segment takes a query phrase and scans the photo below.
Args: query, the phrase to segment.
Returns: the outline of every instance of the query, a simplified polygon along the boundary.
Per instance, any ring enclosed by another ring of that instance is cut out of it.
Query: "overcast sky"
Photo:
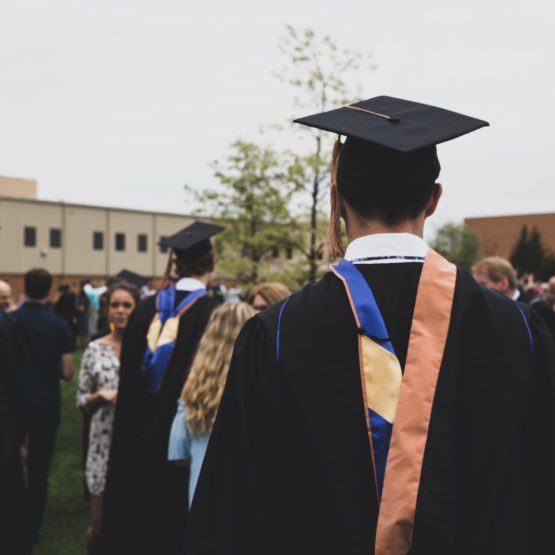
[[[431,228],[445,221],[472,216],[555,211],[555,171],[554,158],[555,102],[553,8],[550,2],[416,0],[400,2],[303,0],[194,2],[183,0],[21,0],[0,3],[0,175],[37,178],[40,198],[178,212],[188,212],[183,183],[201,187],[215,184],[209,162],[225,155],[227,146],[235,139],[257,140],[260,125],[287,120],[292,114],[292,92],[271,75],[284,61],[277,45],[286,23],[328,34],[341,46],[373,52],[378,69],[357,74],[365,98],[385,94],[440,106],[488,120],[492,126],[439,147],[445,196]],[[271,142],[273,136],[266,134],[262,141]]]

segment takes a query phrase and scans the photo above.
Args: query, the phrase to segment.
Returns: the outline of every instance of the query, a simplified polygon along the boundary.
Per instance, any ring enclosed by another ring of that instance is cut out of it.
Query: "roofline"
[[[0,196],[0,201],[4,201],[19,202],[41,204],[52,206],[75,208],[81,208],[99,210],[109,210],[129,213],[151,215],[174,216],[192,219],[202,218],[211,221],[215,221],[215,219],[213,218],[201,215],[195,215],[172,212],[153,211],[127,208],[112,206],[93,205],[87,204],[69,203],[62,201],[54,201],[38,199],[24,198],[9,196]]]
[[[513,214],[503,215],[491,215],[483,216],[465,217],[464,221],[474,220],[489,219],[514,218],[516,217],[521,218],[540,216],[551,216],[555,217],[555,212],[542,212],[538,213]]]

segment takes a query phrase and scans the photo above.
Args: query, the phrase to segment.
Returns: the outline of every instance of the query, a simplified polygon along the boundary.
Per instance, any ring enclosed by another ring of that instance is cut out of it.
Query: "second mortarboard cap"
[[[203,222],[198,220],[171,236],[160,241],[160,245],[168,247],[189,258],[197,258],[206,254],[212,250],[212,246],[210,240],[211,237],[223,231],[225,228],[219,225]]]
[[[123,269],[115,276],[119,279],[127,282],[135,286],[139,289],[148,283],[149,278],[136,273],[126,269]]]
[[[448,141],[488,125],[485,121],[433,106],[387,96],[380,96],[332,110],[293,120],[297,123],[361,140],[402,153],[411,152]]]

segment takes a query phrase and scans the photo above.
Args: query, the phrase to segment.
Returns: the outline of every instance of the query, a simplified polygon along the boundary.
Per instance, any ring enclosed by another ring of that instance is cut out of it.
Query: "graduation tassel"
[[[334,145],[332,158],[331,175],[331,186],[332,186],[330,198],[331,205],[330,218],[328,225],[327,236],[325,247],[326,254],[330,258],[335,259],[343,256],[345,251],[341,238],[341,222],[340,199],[337,184],[337,176],[339,157],[341,145],[339,136]]]
[[[173,259],[173,249],[169,249],[169,254],[165,272],[163,276],[162,281],[161,288],[165,287],[172,284],[172,278],[171,280],[172,275]]]

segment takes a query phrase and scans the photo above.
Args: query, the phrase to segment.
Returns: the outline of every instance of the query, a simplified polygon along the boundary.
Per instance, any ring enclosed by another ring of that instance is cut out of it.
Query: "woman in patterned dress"
[[[92,415],[85,472],[87,486],[90,493],[90,504],[92,525],[87,531],[87,538],[90,545],[99,537],[102,514],[102,497],[105,485],[119,378],[120,352],[123,334],[129,318],[139,300],[139,291],[133,286],[124,281],[113,285],[107,293],[108,317],[111,333],[91,342],[83,354],[77,394],[77,406]]]

